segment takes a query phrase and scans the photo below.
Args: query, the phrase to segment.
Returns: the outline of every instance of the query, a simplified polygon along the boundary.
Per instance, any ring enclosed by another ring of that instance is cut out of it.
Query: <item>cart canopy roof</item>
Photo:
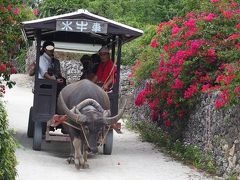
[[[36,31],[41,29],[41,41],[48,40],[57,42],[74,43],[99,44],[104,45],[108,44],[117,37],[121,39],[123,43],[130,41],[142,35],[144,31],[114,21],[101,16],[96,15],[87,11],[88,10],[80,9],[78,11],[70,13],[49,17],[35,20],[27,21],[22,22],[22,31],[24,36],[26,40],[35,40]]]

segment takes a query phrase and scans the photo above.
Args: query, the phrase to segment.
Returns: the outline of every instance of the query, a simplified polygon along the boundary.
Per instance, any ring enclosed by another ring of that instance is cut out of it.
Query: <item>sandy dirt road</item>
[[[114,142],[112,155],[102,155],[102,147],[99,154],[89,157],[88,162],[91,168],[87,169],[76,170],[73,164],[69,165],[66,161],[70,151],[69,144],[61,142],[54,142],[48,143],[43,140],[42,147],[42,151],[32,151],[32,140],[26,136],[29,108],[31,107],[33,100],[33,95],[30,88],[16,86],[12,89],[7,91],[5,98],[9,119],[9,124],[10,128],[14,128],[16,132],[15,136],[20,145],[16,152],[18,163],[17,169],[18,173],[17,180],[99,180],[200,180],[211,179],[193,169],[183,165],[158,151],[154,146],[146,142],[142,142],[137,134],[128,130],[124,126],[122,130],[123,134],[114,133]]]

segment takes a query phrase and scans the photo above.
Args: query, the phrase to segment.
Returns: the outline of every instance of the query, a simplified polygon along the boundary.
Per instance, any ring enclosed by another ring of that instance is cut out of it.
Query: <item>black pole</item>
[[[116,62],[117,68],[116,81],[117,81],[116,85],[115,89],[116,87],[115,92],[117,92],[119,95],[119,91],[120,77],[120,73],[121,57],[121,52],[122,42],[121,38],[117,37],[117,49],[118,47],[117,52],[117,64]]]
[[[35,75],[35,83],[38,78],[39,66],[40,51],[41,45],[41,30],[37,30],[36,33],[35,38],[36,36],[36,60]]]

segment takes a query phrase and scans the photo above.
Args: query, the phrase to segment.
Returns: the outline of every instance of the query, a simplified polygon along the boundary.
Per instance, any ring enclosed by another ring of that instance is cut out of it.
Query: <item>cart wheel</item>
[[[109,131],[106,137],[106,138],[105,142],[106,141],[104,145],[103,146],[103,154],[107,155],[111,155],[112,151],[113,141],[113,130],[112,129],[110,130]]]
[[[34,129],[34,122],[32,118],[33,118],[33,107],[31,107],[29,113],[28,125],[27,134],[28,137],[31,138],[33,137]]]
[[[33,145],[33,150],[37,150],[39,151],[41,150],[42,134],[42,123],[40,122],[35,122],[34,125],[35,123],[34,130]]]

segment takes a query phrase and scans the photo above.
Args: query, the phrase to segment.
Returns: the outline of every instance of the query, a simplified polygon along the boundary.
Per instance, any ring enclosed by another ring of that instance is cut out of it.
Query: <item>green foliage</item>
[[[17,57],[15,61],[16,64],[15,65],[17,69],[17,72],[20,73],[25,73],[26,61],[26,54],[27,50],[26,47],[22,47],[19,52]]]
[[[0,179],[7,180],[14,180],[17,173],[16,172],[16,168],[15,168],[17,163],[16,158],[14,153],[15,153],[16,144],[11,134],[8,129],[7,115],[4,107],[1,101],[0,102]]]
[[[210,173],[211,173],[215,174],[216,172],[215,166],[212,155],[210,152],[203,152],[196,146],[191,145],[187,144],[183,144],[181,141],[177,140],[157,126],[156,124],[143,121],[136,123],[135,129],[140,133],[141,137],[144,141],[147,141],[153,143],[159,148],[177,159],[182,161],[187,164],[190,164],[196,167],[196,168],[204,170]]]

